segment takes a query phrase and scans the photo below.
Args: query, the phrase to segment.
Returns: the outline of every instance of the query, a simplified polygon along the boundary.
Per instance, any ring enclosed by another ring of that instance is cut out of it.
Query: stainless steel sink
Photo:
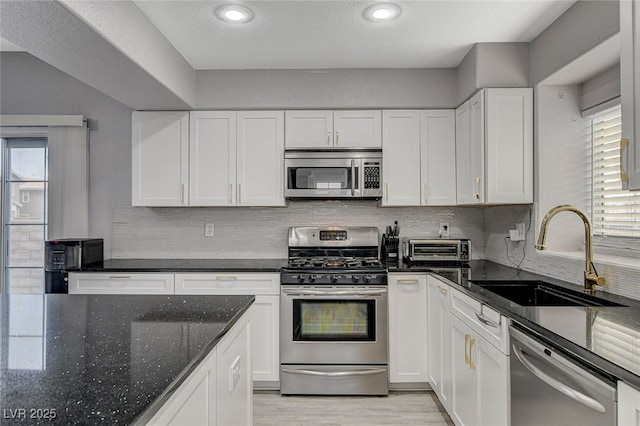
[[[568,289],[549,283],[542,281],[472,281],[473,284],[522,306],[617,306],[619,307],[626,306],[615,302]]]

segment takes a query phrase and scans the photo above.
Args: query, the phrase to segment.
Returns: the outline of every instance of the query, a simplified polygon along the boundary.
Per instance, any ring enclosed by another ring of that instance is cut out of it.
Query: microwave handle
[[[357,186],[356,171],[355,161],[353,158],[351,161],[351,175],[352,179],[351,196],[355,196],[356,184]]]

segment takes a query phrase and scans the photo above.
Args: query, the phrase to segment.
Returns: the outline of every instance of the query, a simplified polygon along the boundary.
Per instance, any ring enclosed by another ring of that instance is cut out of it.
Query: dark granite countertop
[[[101,424],[116,425],[148,420],[251,305],[255,296],[159,296],[103,295],[97,296],[48,294],[44,295],[0,295],[0,425],[25,424]]]
[[[635,387],[640,389],[640,362],[638,355],[640,348],[640,302],[635,300],[600,291],[595,296],[627,306],[621,307],[526,307],[510,301],[482,288],[473,283],[483,281],[543,281],[580,292],[583,287],[555,279],[487,261],[470,261],[470,277],[467,283],[455,283],[449,281],[453,287],[474,298],[494,308],[513,320],[538,333],[555,345],[580,358],[600,370]],[[389,267],[389,272],[428,272],[432,269],[427,265],[409,265],[402,263]]]
[[[279,272],[282,267],[286,265],[287,259],[111,259],[85,266],[81,271],[86,272],[176,272],[178,273],[185,272]]]

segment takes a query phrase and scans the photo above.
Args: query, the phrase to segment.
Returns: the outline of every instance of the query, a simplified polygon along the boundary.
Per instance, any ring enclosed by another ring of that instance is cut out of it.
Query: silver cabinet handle
[[[622,138],[620,142],[620,176],[621,182],[628,184],[630,179],[626,169],[627,156],[629,143],[629,138]]]
[[[238,200],[237,199],[238,204],[241,204],[242,202],[242,195],[241,191],[242,189],[242,185],[240,184],[238,184],[238,196],[237,194]]]
[[[427,183],[424,183],[423,186],[424,198],[424,202],[427,203],[428,199],[428,187]]]
[[[396,282],[400,284],[417,284],[419,283],[418,279],[398,279]]]
[[[219,275],[215,277],[215,280],[219,281],[223,280],[224,281],[238,280],[238,276],[228,275]]]
[[[330,147],[331,143],[330,139],[331,137],[331,131],[329,130],[327,130],[327,143]]]
[[[388,183],[386,183],[384,184],[385,188],[385,201],[388,202],[389,200],[389,194]]]
[[[111,275],[110,274],[109,279],[130,279],[131,277],[131,275]]]
[[[185,193],[187,188],[187,185],[186,184],[182,184],[181,193],[181,204],[186,204],[186,197]]]
[[[293,374],[308,375],[314,376],[333,377],[358,376],[379,374],[386,373],[387,369],[374,369],[354,371],[343,371],[329,372],[310,370],[297,370],[282,368],[282,372]]]
[[[232,203],[233,203],[233,187],[234,187],[233,183],[230,183],[229,198],[229,202]]]
[[[480,177],[476,177],[475,180],[475,190],[476,194],[475,195],[478,200],[480,199],[480,193],[479,195],[480,189]]]
[[[375,295],[383,294],[387,293],[387,289],[380,289],[378,290],[374,289],[352,290],[340,290],[336,291],[326,290],[293,289],[282,289],[282,292],[289,295],[309,295],[316,296],[314,295],[325,296],[352,296]]]
[[[512,345],[513,352],[518,360],[534,375],[547,384],[558,391],[580,403],[600,413],[606,413],[606,410],[604,406],[596,400],[570,387],[545,373],[529,361],[528,357],[516,345]],[[558,369],[563,366],[557,365]],[[547,360],[551,363],[551,358]]]
[[[335,145],[337,146],[339,142],[339,132],[337,129],[335,132]]]
[[[500,323],[498,323],[489,319],[484,314],[480,313],[480,314],[476,312],[475,314],[478,320],[487,325],[495,328],[499,328],[500,327]]]
[[[438,288],[443,295],[446,295],[448,292],[448,288],[446,287],[438,286]]]

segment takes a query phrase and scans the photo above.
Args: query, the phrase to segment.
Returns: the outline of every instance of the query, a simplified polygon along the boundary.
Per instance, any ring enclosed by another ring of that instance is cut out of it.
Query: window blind
[[[592,218],[594,235],[605,237],[633,237],[640,238],[640,192],[623,190],[620,178],[620,157],[619,153],[621,133],[621,106],[617,106],[594,115],[587,122],[588,129],[587,136],[592,155],[592,175]]]

